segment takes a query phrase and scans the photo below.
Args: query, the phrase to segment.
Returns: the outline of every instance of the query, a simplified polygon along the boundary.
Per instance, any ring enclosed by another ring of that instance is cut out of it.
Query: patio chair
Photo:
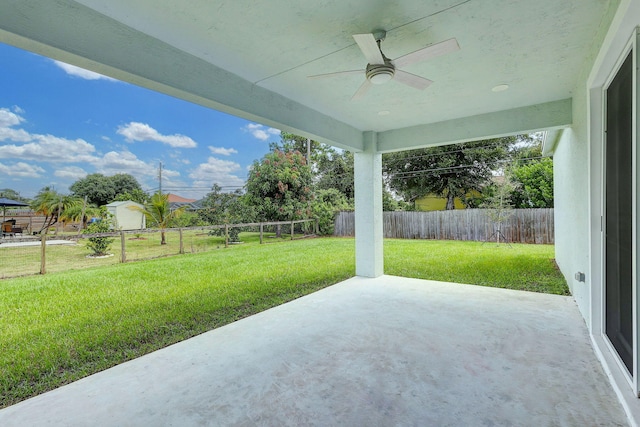
[[[2,236],[14,236],[12,224],[10,222],[6,222],[2,224]]]

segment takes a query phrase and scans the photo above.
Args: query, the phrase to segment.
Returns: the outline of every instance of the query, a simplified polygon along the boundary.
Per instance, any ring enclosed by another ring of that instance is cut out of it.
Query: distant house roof
[[[168,202],[171,203],[184,203],[182,204],[188,203],[192,203],[197,201],[197,199],[195,199],[185,198],[174,194],[168,193]]]
[[[173,210],[177,209],[181,207],[186,206],[187,211],[188,210],[198,210],[203,208],[202,204],[204,200],[205,199],[195,200],[195,199],[191,202],[170,202],[170,209]]]

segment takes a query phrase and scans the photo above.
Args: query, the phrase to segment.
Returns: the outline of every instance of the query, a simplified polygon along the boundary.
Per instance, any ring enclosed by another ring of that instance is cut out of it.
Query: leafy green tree
[[[21,197],[19,193],[13,189],[5,188],[4,189],[0,189],[0,197],[22,202],[26,203],[30,202],[28,198]]]
[[[400,210],[399,208],[400,206],[397,200],[395,200],[390,192],[383,188],[382,200],[383,206],[383,211],[393,211]]]
[[[314,186],[316,190],[336,189],[342,193],[349,200],[354,199],[354,160],[353,153],[337,149],[328,145],[312,140],[308,141],[307,138],[288,133],[282,132],[280,136],[282,141],[270,143],[271,151],[295,152],[299,152],[307,159],[307,147],[310,152],[310,157],[307,161],[312,173]]]
[[[496,239],[496,243],[500,244],[500,239],[504,237],[502,233],[502,225],[508,218],[512,216],[514,207],[511,201],[511,195],[516,187],[507,175],[503,180],[493,183],[486,192],[486,196],[481,206],[486,209],[489,218],[494,224],[494,234]]]
[[[103,175],[98,173],[88,175],[84,178],[78,180],[72,184],[69,188],[74,195],[82,198],[86,197],[89,203],[101,206],[110,202],[115,197],[115,188],[113,182]]]
[[[253,208],[247,204],[242,190],[239,189],[231,193],[223,192],[219,185],[214,184],[211,192],[206,195],[203,199],[202,204],[203,209],[199,210],[198,214],[203,220],[212,225],[216,225],[237,223],[250,222],[255,219],[255,213]]]
[[[446,209],[455,209],[454,201],[457,196],[464,201],[469,193],[473,191],[481,192],[483,187],[490,182],[492,172],[498,168],[500,161],[507,158],[509,148],[516,140],[516,136],[503,138],[465,143],[447,146],[434,147],[388,154],[383,155],[383,170],[390,188],[403,197],[407,201],[412,201],[428,194],[434,194],[447,198]]]
[[[344,195],[347,200],[354,200],[354,156],[352,152],[346,151],[341,151],[331,148],[317,157],[316,165],[314,169],[316,180],[316,188],[319,190],[336,189]]]
[[[161,245],[165,245],[166,243],[165,229],[171,227],[174,220],[182,215],[186,208],[186,205],[172,211],[168,199],[168,194],[163,194],[157,191],[151,198],[149,202],[142,207],[136,206],[131,206],[130,208],[137,211],[142,212],[145,216],[149,225],[153,227],[158,227],[161,231]]]
[[[107,204],[114,200],[119,195],[125,193],[135,194],[143,191],[136,179],[132,176],[128,174],[118,174],[111,176],[105,176],[99,173],[94,173],[76,181],[69,187],[74,196],[83,198],[87,197],[88,202],[100,206]]]
[[[172,224],[173,227],[194,227],[208,225],[208,223],[202,220],[202,219],[197,212],[185,210],[179,217],[175,218]]]
[[[247,198],[240,189],[230,193],[223,192],[220,186],[214,184],[211,192],[205,196],[202,203],[203,209],[198,211],[198,215],[206,222],[213,225],[248,223],[254,221],[256,216],[255,207],[249,204]],[[229,237],[232,242],[239,242],[239,236],[240,228],[229,228]],[[224,233],[223,229],[213,230],[212,234],[220,235]]]
[[[300,152],[307,160],[307,164],[313,168],[313,165],[318,162],[321,157],[325,156],[330,152],[334,150],[331,146],[313,140],[309,140],[305,137],[299,136],[291,133],[281,132],[280,136],[281,140],[278,142],[270,142],[269,147],[272,152],[278,151],[287,152]],[[310,159],[307,159],[307,152],[310,151]]]
[[[138,203],[143,205],[149,202],[152,197],[141,189],[137,189],[129,190],[122,193],[116,195],[112,201],[128,201],[130,200]]]
[[[115,196],[124,193],[133,193],[137,191],[142,192],[142,188],[136,178],[129,174],[123,173],[119,173],[114,175],[107,177],[112,183],[115,189]]]
[[[514,166],[511,171],[512,179],[517,186],[511,194],[511,200],[516,208],[552,208],[554,204],[553,177],[553,162],[551,158],[542,158],[544,159],[533,160],[524,164]]]
[[[334,231],[335,215],[342,210],[353,210],[353,204],[349,202],[342,192],[336,189],[323,189],[316,192],[316,196],[312,204],[312,212],[314,217],[318,219],[319,233],[323,235],[332,235]]]
[[[266,154],[260,161],[253,162],[246,185],[246,197],[249,205],[255,207],[257,217],[261,220],[271,220],[280,221],[300,219],[309,217],[311,213],[310,206],[313,196],[311,171],[303,155],[299,152],[285,152],[278,150]]]

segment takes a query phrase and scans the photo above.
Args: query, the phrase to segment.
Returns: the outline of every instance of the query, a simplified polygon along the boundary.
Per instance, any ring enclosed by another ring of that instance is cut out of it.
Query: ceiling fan
[[[380,30],[373,33],[352,35],[368,62],[366,69],[343,71],[309,76],[309,78],[322,78],[364,73],[366,79],[351,98],[353,100],[359,99],[367,93],[372,85],[383,84],[393,79],[401,83],[419,90],[425,90],[433,81],[398,69],[399,68],[459,50],[460,48],[455,38],[436,43],[392,60],[386,57],[382,51],[380,45],[387,35],[385,31]]]

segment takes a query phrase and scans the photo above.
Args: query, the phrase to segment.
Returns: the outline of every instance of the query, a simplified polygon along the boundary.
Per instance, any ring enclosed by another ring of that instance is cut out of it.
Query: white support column
[[[365,132],[363,136],[364,148],[363,152],[358,152],[354,154],[355,163],[354,167],[355,181],[355,223],[356,257],[356,275],[366,277],[377,277],[383,275],[383,220],[382,197],[382,155],[377,152],[377,134],[373,132]]]

